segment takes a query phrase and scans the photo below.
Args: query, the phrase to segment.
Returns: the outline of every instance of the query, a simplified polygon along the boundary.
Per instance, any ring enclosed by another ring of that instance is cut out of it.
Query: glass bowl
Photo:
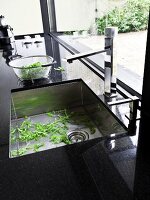
[[[33,56],[23,57],[12,60],[8,63],[10,67],[12,67],[15,73],[20,80],[30,80],[43,78],[47,78],[51,69],[51,65],[55,64],[54,60],[52,57],[45,55],[36,55],[38,56]]]

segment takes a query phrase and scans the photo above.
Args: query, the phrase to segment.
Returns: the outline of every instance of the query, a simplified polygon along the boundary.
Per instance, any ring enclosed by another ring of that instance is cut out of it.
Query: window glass
[[[142,87],[144,67],[147,35],[147,29],[149,12],[150,0],[100,0],[102,1],[94,0],[87,0],[83,1],[79,0],[65,0],[65,2],[60,0],[55,0],[55,9],[56,17],[57,31],[63,33],[61,39],[65,40],[68,44],[72,46],[79,51],[82,52],[92,49],[104,49],[105,37],[104,33],[106,28],[111,26],[118,27],[117,46],[117,67],[118,65],[117,76],[118,78],[125,83],[136,90],[137,92],[142,93]],[[99,55],[95,55],[90,57],[94,62],[104,68],[104,56]]]

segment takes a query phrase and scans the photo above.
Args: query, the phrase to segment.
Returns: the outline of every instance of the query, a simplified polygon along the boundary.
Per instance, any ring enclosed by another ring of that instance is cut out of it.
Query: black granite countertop
[[[24,87],[34,87],[37,85],[54,83],[63,81],[62,75],[58,72],[54,72],[51,79],[37,81],[31,86],[29,83],[25,85],[17,79],[13,71],[6,63],[6,59],[3,57],[0,58],[0,111],[1,115],[0,124],[0,200],[21,200],[25,199],[32,200],[49,200],[47,199],[56,200],[101,200],[128,200],[133,199],[133,187],[135,167],[136,151],[136,146],[134,143],[134,137],[129,137],[125,135],[120,136],[117,138],[109,139],[99,138],[75,144],[68,145],[54,149],[47,150],[40,152],[15,158],[9,158],[9,131],[10,115],[9,111],[10,107],[10,94],[12,89]],[[28,50],[21,47],[21,41],[16,41],[19,49],[18,53],[25,55],[29,54]],[[36,50],[42,54],[46,54],[45,45],[42,49]]]

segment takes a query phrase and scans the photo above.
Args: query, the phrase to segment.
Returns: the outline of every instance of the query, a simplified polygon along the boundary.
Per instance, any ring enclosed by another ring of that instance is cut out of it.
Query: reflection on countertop
[[[41,85],[58,83],[65,80],[68,78],[59,72],[54,70],[48,79],[40,80],[36,81],[30,85],[30,82],[26,83],[20,82],[15,75],[12,69],[6,64],[5,60],[2,56],[0,59],[0,112],[2,113],[0,123],[0,161],[0,183],[1,187],[0,194],[2,200],[22,199],[20,200],[28,199],[33,200],[50,199],[54,200],[58,199],[65,200],[67,199],[72,200],[78,199],[79,200],[97,200],[104,199],[117,200],[132,199],[132,193],[133,187],[136,152],[136,144],[133,142],[132,137],[125,136],[114,138],[97,138],[92,140],[48,150],[16,158],[10,159],[8,158],[9,146],[9,126],[8,128],[10,113],[9,114],[10,102],[10,97],[11,89],[27,87],[25,88],[32,88]],[[21,44],[22,41],[17,40],[18,50],[18,54],[27,55],[30,49],[33,54],[33,48],[24,50]],[[42,54],[46,54],[45,46],[35,52]]]

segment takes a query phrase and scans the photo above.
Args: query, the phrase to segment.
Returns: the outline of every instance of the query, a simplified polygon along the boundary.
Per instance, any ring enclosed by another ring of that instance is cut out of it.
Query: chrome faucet
[[[106,27],[105,30],[105,46],[104,50],[96,49],[98,50],[92,50],[84,53],[80,53],[73,55],[69,56],[65,59],[68,63],[72,63],[75,60],[83,58],[97,54],[106,52],[105,53],[104,64],[104,94],[106,98],[106,102],[105,102],[110,108],[111,110],[112,106],[116,106],[122,104],[129,103],[130,115],[125,117],[129,120],[128,129],[128,136],[132,136],[136,134],[136,121],[138,120],[137,116],[137,112],[139,105],[139,100],[140,99],[135,96],[134,96],[120,100],[115,100],[117,96],[117,80],[116,76],[117,72],[117,43],[116,41],[118,33],[118,28],[116,27]]]
[[[118,28],[116,27],[106,27],[105,30],[105,46],[104,50],[102,50],[98,49],[89,51],[84,53],[80,53],[66,57],[65,59],[68,63],[72,63],[75,60],[83,58],[97,54],[106,52],[104,63],[105,68],[104,69],[104,94],[109,97],[115,97],[117,93],[116,87],[116,83],[117,63],[117,55],[116,40],[118,33]]]

